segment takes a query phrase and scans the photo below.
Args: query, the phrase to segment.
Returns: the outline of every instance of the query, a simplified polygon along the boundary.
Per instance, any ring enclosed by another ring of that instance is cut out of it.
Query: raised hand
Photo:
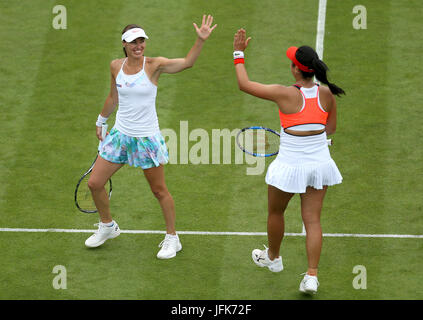
[[[194,26],[196,30],[198,37],[204,41],[209,37],[212,32],[217,26],[217,24],[216,24],[212,27],[211,27],[213,20],[213,16],[209,15],[208,15],[206,20],[206,15],[203,15],[201,28],[199,28],[196,23],[193,23]]]
[[[248,37],[246,40],[246,32],[245,30],[241,28],[235,33],[233,45],[234,51],[243,51],[247,48],[248,44],[251,39],[251,37]]]

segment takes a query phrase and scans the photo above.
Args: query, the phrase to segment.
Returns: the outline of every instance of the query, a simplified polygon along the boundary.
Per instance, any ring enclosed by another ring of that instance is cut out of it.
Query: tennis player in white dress
[[[327,142],[327,136],[336,133],[336,103],[334,95],[346,94],[341,88],[328,81],[326,72],[328,68],[311,47],[305,46],[288,48],[286,55],[291,61],[290,69],[295,81],[295,85],[287,86],[276,84],[267,85],[250,81],[244,64],[245,60],[244,53],[251,38],[246,38],[245,29],[239,29],[234,38],[234,62],[238,83],[240,90],[257,97],[275,102],[279,109],[279,117],[281,125],[281,134],[279,152],[274,161],[269,165],[265,180],[268,185],[268,220],[267,224],[268,246],[264,250],[256,249],[252,250],[252,259],[259,267],[266,267],[274,273],[284,270],[280,248],[284,234],[284,212],[293,195],[299,193],[301,200],[301,212],[306,234],[306,247],[308,262],[308,269],[300,283],[299,291],[309,294],[315,294],[319,285],[317,274],[322,244],[322,233],[320,218],[324,197],[328,187],[342,182],[342,177],[330,154]],[[327,86],[319,85],[313,81],[314,77]]]

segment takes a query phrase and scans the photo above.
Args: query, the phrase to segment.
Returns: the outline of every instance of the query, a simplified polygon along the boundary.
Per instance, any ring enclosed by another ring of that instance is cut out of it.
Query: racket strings
[[[91,192],[88,186],[88,179],[84,179],[81,182],[78,187],[77,194],[77,202],[80,208],[85,211],[97,211]]]
[[[90,213],[94,213],[97,212],[97,209],[90,190],[88,186],[88,179],[89,175],[86,175],[80,182],[77,188],[76,193],[76,203],[79,208],[82,212]],[[110,178],[105,186],[106,191],[108,194],[109,199],[110,199],[112,190],[111,182]]]
[[[92,197],[91,191],[88,186],[88,181],[91,173],[93,169],[98,156],[97,155],[87,172],[82,176],[78,183],[76,187],[75,194],[75,204],[78,209],[82,212],[89,213],[93,213],[98,212],[94,201]],[[112,181],[110,178],[105,185],[105,189],[107,193],[109,199],[111,198],[112,190]],[[107,126],[103,126],[103,128],[107,129]],[[103,129],[104,133],[107,131]]]
[[[250,129],[242,132],[239,136],[239,143],[247,152],[257,154],[272,154],[278,152],[280,139],[279,136],[269,131],[262,129]]]

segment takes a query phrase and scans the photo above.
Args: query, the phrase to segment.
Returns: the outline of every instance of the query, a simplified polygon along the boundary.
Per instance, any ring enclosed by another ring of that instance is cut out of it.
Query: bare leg
[[[306,193],[300,194],[301,198],[301,205],[302,217],[306,231],[306,249],[308,260],[308,269],[307,274],[317,276],[317,272],[322,246],[322,231],[320,221],[321,212],[325,195],[327,190],[326,185],[321,191],[310,187],[307,188]]]
[[[294,193],[287,193],[276,188],[268,184],[268,220],[267,224],[268,242],[269,247],[268,254],[270,259],[273,260],[279,256],[280,249],[281,243],[283,239],[284,233],[284,213],[288,204]]]
[[[98,156],[93,169],[90,175],[88,182],[88,186],[91,192],[92,196],[100,217],[100,221],[104,223],[108,223],[112,221],[109,205],[109,199],[108,194],[104,186],[112,175],[124,165],[110,162]]]
[[[161,164],[159,167],[155,167],[148,169],[144,169],[144,174],[148,182],[153,193],[158,200],[160,205],[162,209],[163,215],[165,220],[167,233],[174,235],[176,234],[175,223],[176,218],[173,198],[169,192],[165,183],[164,167]]]

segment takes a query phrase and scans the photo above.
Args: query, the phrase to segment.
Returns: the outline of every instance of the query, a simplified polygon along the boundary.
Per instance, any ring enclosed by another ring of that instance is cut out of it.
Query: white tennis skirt
[[[301,137],[292,135],[285,133],[282,128],[279,152],[275,160],[269,165],[265,179],[266,183],[286,192],[293,193],[305,193],[308,186],[318,189],[323,189],[324,186],[330,186],[342,183],[342,177],[335,163],[330,155],[329,148],[327,142],[327,137],[325,132],[318,135]]]

